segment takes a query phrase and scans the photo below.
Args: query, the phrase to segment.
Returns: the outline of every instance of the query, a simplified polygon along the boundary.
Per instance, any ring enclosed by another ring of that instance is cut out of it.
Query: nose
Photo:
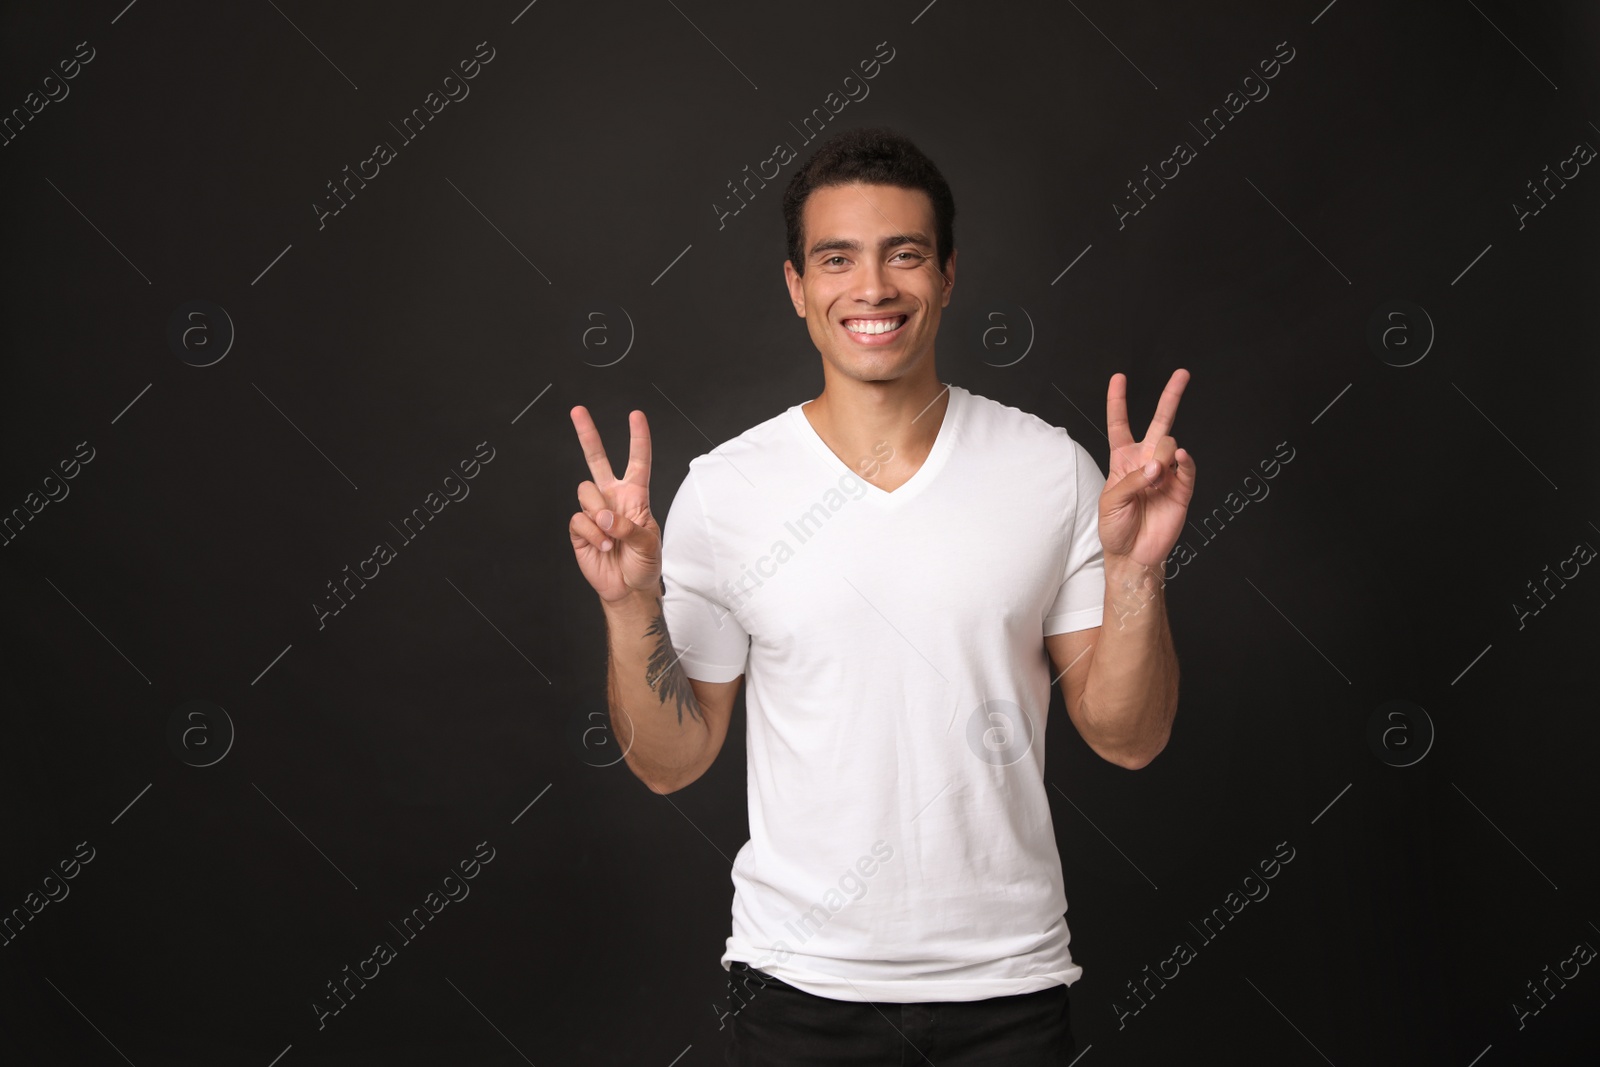
[[[852,291],[852,295],[861,302],[874,305],[893,299],[898,296],[898,289],[893,280],[893,269],[886,264],[869,258],[863,261],[854,273]]]

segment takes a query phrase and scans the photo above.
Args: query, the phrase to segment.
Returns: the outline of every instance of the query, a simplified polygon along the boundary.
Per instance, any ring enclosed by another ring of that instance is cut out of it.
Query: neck
[[[913,473],[927,457],[938,435],[951,398],[930,365],[926,374],[916,377],[872,382],[827,375],[822,395],[804,404],[801,410],[821,438],[836,455],[865,480],[879,486],[900,484]]]

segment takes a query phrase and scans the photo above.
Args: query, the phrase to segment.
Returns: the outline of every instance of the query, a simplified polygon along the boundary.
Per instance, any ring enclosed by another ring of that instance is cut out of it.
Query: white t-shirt
[[[1043,637],[1101,624],[1105,571],[1098,533],[1098,497],[1106,479],[1087,450],[1061,429],[1029,413],[953,386],[932,451],[911,479],[887,493],[856,474],[889,454],[889,444],[849,465],[830,451],[797,404],[693,459],[663,529],[663,610],[679,662],[689,678],[722,683],[746,674],[749,837],[733,863],[732,930],[721,963],[742,960],[803,990],[839,1000],[894,1002],[977,1000],[1072,984],[1082,973],[1070,955],[1063,879],[1043,777],[1045,721],[1054,674]]]

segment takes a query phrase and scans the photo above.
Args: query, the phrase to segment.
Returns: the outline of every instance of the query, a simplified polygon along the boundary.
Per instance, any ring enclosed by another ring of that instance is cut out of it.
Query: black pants
[[[1035,992],[970,1001],[906,1003],[881,1003],[835,1000],[803,991],[741,961],[732,961],[728,978],[730,1010],[723,1020],[727,1028],[726,1063],[731,1067],[1063,1067],[1071,1064],[1075,1047],[1070,1028],[1067,986],[1059,985]]]

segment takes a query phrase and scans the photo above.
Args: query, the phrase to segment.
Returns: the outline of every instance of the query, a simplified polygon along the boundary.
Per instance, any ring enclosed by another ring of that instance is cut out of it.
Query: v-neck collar
[[[912,476],[893,491],[886,491],[868,481],[835,454],[812,425],[802,409],[809,401],[790,407],[789,413],[798,433],[825,463],[837,471],[853,475],[866,486],[865,498],[891,505],[901,503],[918,494],[939,472],[953,449],[966,399],[966,389],[944,382],[949,398],[935,440],[925,460]]]

